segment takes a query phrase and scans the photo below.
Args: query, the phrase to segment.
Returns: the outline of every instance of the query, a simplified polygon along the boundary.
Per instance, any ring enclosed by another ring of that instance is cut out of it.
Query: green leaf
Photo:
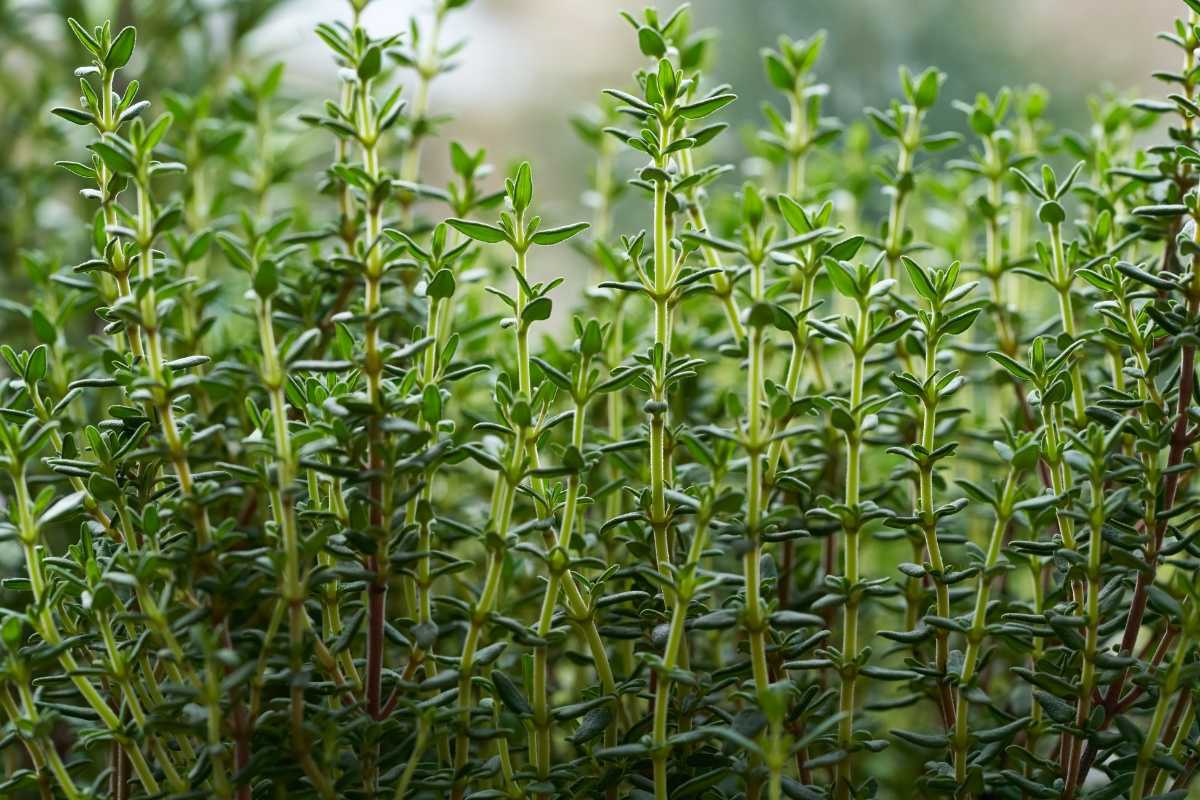
[[[271,297],[278,289],[278,277],[276,264],[273,260],[268,259],[258,264],[253,277],[253,287],[256,294],[263,299]]]
[[[650,27],[644,25],[639,27],[637,32],[639,48],[644,55],[657,58],[660,58],[666,54],[667,47],[666,43],[660,33],[656,30]]]
[[[877,109],[871,108],[867,108],[865,112],[875,125],[880,134],[889,138],[899,138],[900,134],[900,130],[891,116]]]
[[[108,168],[117,174],[132,175],[136,173],[136,166],[129,156],[120,150],[104,141],[97,141],[87,146],[97,154]]]
[[[134,28],[126,26],[115,38],[103,60],[105,66],[110,72],[124,67],[130,60],[134,51],[136,36]]]
[[[678,107],[678,114],[686,119],[701,119],[714,113],[735,100],[737,95],[730,93],[723,93]]]
[[[597,355],[602,349],[604,345],[604,338],[600,323],[594,319],[588,321],[579,337],[579,350],[581,354],[586,357]]]
[[[802,206],[786,194],[781,194],[776,197],[780,213],[786,223],[795,233],[803,235],[812,230],[812,225]]]
[[[933,134],[923,137],[920,141],[921,147],[931,152],[935,152],[947,149],[959,143],[962,139],[961,135],[955,132],[945,132],[943,133]]]
[[[1065,210],[1061,204],[1054,200],[1048,200],[1041,203],[1038,209],[1038,219],[1045,224],[1052,226],[1062,225],[1066,218],[1066,214]]]
[[[444,268],[439,270],[430,281],[426,289],[426,295],[432,299],[442,300],[453,296],[456,290],[456,284],[452,270]]]
[[[82,489],[59,499],[42,514],[37,523],[39,527],[55,521],[71,512],[81,510],[83,500],[86,494]]]
[[[493,670],[490,676],[493,685],[500,700],[514,713],[523,718],[531,717],[533,713],[532,706],[521,691],[507,674],[499,670]]]
[[[567,738],[575,745],[580,746],[602,735],[612,722],[613,714],[610,705],[604,705],[591,710],[584,716],[575,732]]]
[[[1131,213],[1137,216],[1154,217],[1171,217],[1182,216],[1188,212],[1187,206],[1182,204],[1160,204],[1158,205],[1144,205],[1135,207]]]
[[[1119,262],[1116,266],[1117,270],[1127,277],[1138,282],[1162,291],[1172,291],[1178,288],[1177,284],[1169,279],[1149,273],[1139,267],[1127,262]],[[1080,270],[1081,274],[1086,271]]]
[[[95,472],[88,481],[88,489],[92,496],[101,501],[114,501],[120,498],[121,494],[120,489],[114,481],[101,473]]]
[[[739,253],[743,252],[742,246],[734,242],[709,236],[705,233],[687,231],[680,236],[684,241],[691,242],[704,247],[709,247],[722,252],[733,253]]]
[[[57,339],[57,331],[52,323],[40,309],[35,308],[31,311],[30,318],[30,322],[35,334],[42,343],[49,344],[53,344]]]
[[[249,255],[237,240],[224,231],[217,235],[217,242],[231,264],[236,268],[246,272],[252,272],[253,265]]]
[[[859,293],[855,276],[848,267],[841,263],[832,259],[825,259],[826,271],[835,289],[845,297],[852,299],[857,298]]]
[[[427,384],[422,393],[421,406],[422,416],[424,420],[432,424],[436,424],[442,417],[442,400],[440,392],[437,386],[433,384]]]
[[[933,750],[943,749],[947,746],[948,738],[946,734],[927,734],[899,729],[893,729],[892,734],[901,739],[911,744],[921,748]]]
[[[922,266],[907,256],[900,256],[903,264],[916,292],[923,298],[931,303],[936,303],[939,299],[938,293],[930,278]]]
[[[536,245],[553,245],[571,238],[589,227],[589,223],[582,222],[540,230],[531,237],[530,241]]]
[[[763,55],[765,72],[773,86],[781,91],[790,92],[795,88],[796,79],[790,67],[775,53],[771,51],[765,51]]]
[[[20,618],[16,616],[9,616],[0,627],[0,635],[6,647],[10,649],[16,649],[20,644],[23,638],[23,624]]]
[[[530,162],[524,161],[518,168],[514,183],[512,202],[514,209],[519,213],[528,208],[532,199],[533,188]]]
[[[86,28],[73,18],[68,17],[67,22],[69,27],[83,46],[94,55],[101,56],[101,45]]]
[[[958,335],[966,331],[974,322],[978,317],[982,310],[980,307],[962,312],[944,321],[940,329],[940,333],[951,335]]]
[[[48,350],[46,344],[40,344],[31,352],[24,372],[23,377],[27,384],[35,384],[44,378],[47,372],[48,356]]]
[[[552,301],[547,297],[540,297],[531,301],[524,309],[521,316],[522,322],[528,325],[534,322],[547,320],[551,316],[552,308]]]
[[[747,324],[754,328],[763,328],[774,323],[775,317],[774,306],[768,303],[759,302],[752,305],[747,314]]]
[[[1017,177],[1027,190],[1036,197],[1042,200],[1048,199],[1046,194],[1041,187],[1036,184],[1031,178],[1018,168],[1014,167],[1010,169],[1010,173]]]
[[[987,352],[987,356],[1014,376],[1026,381],[1030,381],[1034,380],[1036,376],[1029,368],[1007,355],[997,351]]]
[[[359,79],[365,82],[371,80],[380,74],[382,67],[382,52],[378,45],[371,45],[363,55],[358,65],[357,72]]]
[[[848,433],[856,430],[857,424],[853,416],[841,406],[836,406],[831,409],[831,424],[837,429]]]
[[[848,261],[855,257],[865,242],[865,237],[859,235],[855,235],[847,238],[833,245],[828,251],[826,255],[831,258],[838,261]]]
[[[184,260],[188,263],[192,263],[200,259],[207,254],[213,239],[213,232],[205,230],[195,235],[188,243],[183,254]]]
[[[84,126],[93,124],[97,121],[92,114],[83,110],[69,107],[56,107],[51,109],[51,113],[74,124]]]
[[[1074,719],[1075,711],[1072,705],[1048,692],[1035,689],[1033,693],[1039,705],[1045,710],[1047,716],[1059,724],[1071,724]]]
[[[173,122],[173,116],[169,113],[164,113],[157,118],[148,128],[142,141],[142,147],[144,152],[152,151],[162,140]]]
[[[92,166],[70,161],[56,161],[54,164],[81,178],[92,181],[96,180],[96,173]]]
[[[934,68],[928,68],[918,78],[913,97],[914,104],[920,109],[926,109],[932,107],[937,99],[939,87],[944,76],[941,72]]]
[[[498,243],[507,239],[506,233],[499,227],[493,225],[457,218],[446,219],[446,223],[464,235],[477,241],[488,243]]]
[[[1086,268],[1081,268],[1076,270],[1076,274],[1081,277],[1094,287],[1105,292],[1112,292],[1116,287],[1116,283],[1104,275],[1092,269]]]

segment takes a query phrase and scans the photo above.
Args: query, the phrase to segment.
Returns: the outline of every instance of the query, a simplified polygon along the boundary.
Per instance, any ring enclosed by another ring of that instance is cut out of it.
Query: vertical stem
[[[43,566],[41,549],[38,544],[40,533],[33,514],[33,501],[29,494],[23,463],[12,472],[18,521],[18,529],[35,606],[41,610],[30,620],[47,645],[58,646],[64,641],[50,608],[45,602],[48,587]],[[105,726],[114,732],[122,729],[121,720],[85,674],[69,649],[61,648],[57,659],[77,689]],[[136,746],[124,746],[147,793],[156,794],[161,790],[144,758]],[[25,699],[25,706],[32,706],[32,696]],[[19,689],[28,690],[23,684]]]
[[[762,406],[763,396],[764,328],[760,325],[754,325],[749,334],[749,367],[747,371],[747,425],[746,432],[747,468],[746,487],[747,503],[746,534],[750,545],[742,556],[746,598],[747,633],[750,641],[752,671],[756,689],[760,694],[767,691],[770,682],[766,658],[766,623],[761,595],[760,561],[762,556],[761,527],[764,499]],[[751,294],[754,302],[761,302],[765,291],[763,263],[759,260],[751,265]]]
[[[857,520],[845,530],[844,568],[843,576],[850,593],[844,608],[842,657],[846,665],[842,670],[839,698],[839,710],[842,715],[838,729],[838,746],[848,754],[837,765],[834,790],[835,800],[850,800],[853,780],[853,763],[850,755],[853,745],[855,698],[858,668],[854,661],[858,655],[859,596],[854,588],[859,581],[859,529]],[[861,449],[861,420],[859,410],[862,400],[867,342],[868,300],[859,300],[855,340],[853,344],[853,365],[850,388],[850,411],[855,421],[855,429],[846,432],[847,456],[845,479],[845,504],[852,516],[857,517],[860,495]]]
[[[417,79],[417,90],[410,114],[413,129],[410,133],[410,139],[402,157],[400,175],[402,180],[415,183],[420,179],[421,153],[424,136],[418,127],[424,124],[429,105],[430,84],[440,69],[438,58],[438,44],[445,11],[445,7],[439,4],[435,8],[431,31],[427,34],[425,46],[416,65]],[[406,226],[411,227],[413,221],[412,214],[412,202],[406,202],[403,206],[404,221]]]
[[[1103,473],[1096,470],[1092,473],[1089,518],[1089,546],[1087,568],[1087,588],[1086,607],[1083,611],[1086,617],[1085,647],[1082,656],[1081,674],[1076,713],[1075,726],[1081,730],[1085,727],[1091,711],[1092,697],[1097,681],[1095,660],[1099,646],[1099,625],[1100,619],[1099,598],[1101,590],[1103,538],[1102,531],[1105,517]],[[1079,757],[1085,740],[1081,737],[1072,737],[1066,780],[1065,797],[1070,798],[1084,776],[1080,773],[1081,765]]]
[[[790,115],[789,130],[792,141],[788,159],[787,194],[800,202],[805,188],[806,160],[809,143],[808,120],[803,101],[803,86],[789,96]]]
[[[1179,701],[1186,706],[1176,728],[1174,737],[1170,746],[1169,755],[1176,760],[1180,760],[1195,720],[1197,709],[1193,698],[1190,693],[1185,692]],[[1168,770],[1160,769],[1151,791],[1151,795],[1162,794],[1165,789],[1169,774]]]
[[[721,300],[729,329],[735,340],[741,341],[745,336],[745,328],[740,319],[741,315],[731,282],[724,272],[712,274],[711,281],[714,291]],[[696,230],[707,230],[708,225],[703,207],[698,201],[697,190],[693,187],[685,191],[688,201],[688,218]],[[720,254],[713,248],[706,246],[702,248],[707,266],[711,268],[722,268]],[[691,174],[693,170],[691,149],[685,149],[679,155],[680,168],[683,175]]]
[[[1147,536],[1146,560],[1150,567],[1149,573],[1139,570],[1129,612],[1121,640],[1120,653],[1131,654],[1140,631],[1148,599],[1148,585],[1154,581],[1161,538],[1165,534],[1166,516],[1157,521],[1156,502],[1147,504],[1146,528]],[[1179,465],[1188,446],[1187,425],[1187,409],[1192,401],[1195,363],[1195,347],[1189,344],[1182,348],[1176,416],[1167,462],[1168,470]],[[1111,721],[1121,697],[1129,671],[1124,670],[1109,686],[1104,699],[1106,724]],[[1174,505],[1180,474],[1178,470],[1173,470],[1163,479],[1162,504],[1164,511],[1169,511]],[[1097,752],[1090,744],[1085,751],[1080,770],[1085,775]],[[1188,300],[1188,319],[1195,317],[1200,300],[1194,291]]]
[[[920,464],[918,514],[930,563],[936,573],[933,578],[937,615],[948,619],[950,615],[949,589],[945,581],[945,566],[937,536],[937,519],[935,515],[933,484],[934,464],[927,462]],[[939,676],[938,680],[943,720],[949,730],[954,728],[954,706],[953,693],[946,676],[949,662],[949,631],[939,628],[935,632],[935,661]],[[924,373],[925,385],[931,385],[936,374],[937,350],[940,337],[938,331],[942,321],[941,311],[935,307],[932,312],[925,338]],[[925,397],[921,442],[927,456],[935,449],[936,416],[938,397]]]
[[[538,781],[546,781],[549,777],[552,757],[551,746],[552,720],[550,714],[549,692],[547,686],[549,667],[547,645],[535,648],[533,675],[533,720],[537,735],[534,744],[534,754]],[[536,635],[543,639],[547,638],[552,630],[553,613],[557,603],[559,591],[567,569],[565,564],[557,563],[552,555],[550,578],[545,592]],[[567,555],[575,522],[580,486],[580,475],[574,472],[569,478],[558,543],[563,555]],[[586,412],[586,398],[576,399],[572,428],[571,445],[582,453]]]
[[[1052,263],[1059,304],[1060,316],[1064,333],[1074,341],[1077,334],[1071,299],[1070,289],[1074,274],[1067,263],[1060,224],[1049,225],[1051,244]],[[1073,360],[1071,367],[1072,403],[1075,425],[1081,429],[1086,423],[1085,404],[1085,395],[1081,368],[1078,360]]]
[[[605,360],[607,368],[611,371],[621,363],[624,357],[624,293],[619,293],[613,314],[612,329],[609,338]],[[624,440],[624,392],[609,392],[606,396],[606,417],[608,440],[614,443]],[[612,519],[621,513],[623,508],[622,490],[619,485],[608,492],[605,501],[605,519]],[[620,465],[613,465],[610,475],[611,479],[618,480],[621,474]]]
[[[400,779],[397,784],[393,800],[404,800],[407,796],[408,788],[411,783],[419,759],[425,748],[429,732],[429,726],[424,718],[417,718],[417,737],[412,751]]]
[[[669,797],[666,776],[666,768],[671,749],[666,745],[670,705],[671,681],[665,673],[677,665],[686,630],[686,620],[690,597],[685,597],[685,593],[676,593],[673,607],[667,642],[663,659],[664,670],[655,688],[655,701],[652,733],[655,792],[655,800],[665,800]],[[691,576],[698,567],[708,540],[708,514],[702,514],[697,517],[696,525],[683,572]]]
[[[502,544],[508,535],[519,468],[524,456],[523,442],[528,433],[524,428],[518,428],[511,447],[511,460],[506,470],[497,473],[496,482],[487,529],[494,532],[498,542],[488,544],[489,552],[484,586],[471,614],[467,633],[460,658],[458,703],[461,709],[454,758],[455,775],[462,776],[469,757],[469,737],[470,711],[473,693],[471,680],[483,625],[488,621],[495,608],[499,593],[505,554]],[[466,784],[463,777],[457,777],[452,790],[452,800],[460,800],[465,796]]]
[[[1033,592],[1033,614],[1043,614],[1045,609],[1045,595],[1043,579],[1045,564],[1036,556],[1029,560]],[[1030,712],[1031,721],[1026,738],[1026,747],[1032,752],[1037,752],[1037,743],[1040,736],[1043,719],[1043,711],[1040,703],[1032,702]],[[1045,638],[1035,635],[1029,661],[1031,668],[1036,669],[1045,652]],[[1034,768],[1032,764],[1025,764],[1024,769],[1025,778],[1031,778]]]
[[[668,239],[667,198],[668,187],[664,181],[656,180],[654,184],[653,211],[654,370],[651,401],[648,405],[650,436],[650,518],[657,571],[671,578],[671,562],[668,538],[669,514],[665,497],[666,488],[669,481],[665,433],[668,416],[666,389],[666,374],[670,351],[669,298],[671,290],[670,255]],[[663,800],[668,797],[666,770],[669,753],[665,746],[670,690],[665,672],[656,673],[654,719],[652,736],[657,747],[653,755],[656,800]],[[672,668],[683,632],[683,614],[673,614],[664,660],[664,666],[670,661]],[[670,143],[670,127],[659,124],[660,145],[664,151]],[[664,589],[664,600],[668,607],[683,602],[677,593]],[[655,162],[660,169],[667,169],[668,157],[660,156]]]
[[[654,343],[656,358],[653,380],[652,409],[649,414],[650,440],[651,522],[653,533],[657,569],[665,576],[669,576],[670,557],[667,534],[669,519],[665,493],[669,478],[667,474],[665,433],[668,415],[666,392],[666,370],[670,352],[669,305],[669,252],[667,236],[666,184],[656,180],[654,191],[653,221],[654,225],[653,275],[654,285]]]
[[[953,748],[956,780],[962,785],[967,776],[967,761],[969,753],[969,717],[968,694],[975,676],[979,655],[986,632],[987,612],[991,586],[990,571],[997,565],[1003,544],[1004,534],[1010,521],[1014,496],[1017,485],[1017,470],[1010,467],[1000,498],[985,557],[985,561],[977,585],[975,606],[972,624],[966,636],[966,644],[962,668],[960,674],[954,733],[951,743]]]
[[[115,73],[105,69],[101,85],[101,131],[115,133],[118,126],[113,107],[113,89]],[[102,213],[104,217],[106,230],[119,224],[115,206],[116,198],[109,198],[107,186],[113,175],[101,159],[97,174],[97,182],[101,193],[105,200],[102,204]],[[124,249],[118,241],[111,249],[119,297],[126,298],[132,295],[129,279],[129,272],[131,267],[126,258]],[[131,354],[140,359],[144,356],[140,330],[136,325],[129,325],[125,331]],[[106,252],[116,235],[106,232]]]
[[[185,448],[174,415],[173,402],[167,391],[169,387],[163,368],[163,345],[157,317],[157,303],[154,285],[154,216],[149,190],[149,177],[143,166],[137,178],[137,236],[140,248],[138,258],[140,279],[147,287],[141,298],[141,314],[147,341],[146,364],[155,387],[154,396],[169,457],[173,465],[185,504],[191,505],[197,548],[203,552],[211,546],[211,534],[207,510],[195,497],[192,475]]]
[[[1164,684],[1160,688],[1157,703],[1143,742],[1138,754],[1133,783],[1130,792],[1130,800],[1143,800],[1151,760],[1157,749],[1171,700],[1179,687],[1180,676],[1185,660],[1191,649],[1187,631],[1181,632]]]
[[[387,556],[391,533],[383,529],[391,517],[386,511],[390,493],[383,477],[385,443],[379,417],[385,412],[382,385],[383,368],[378,313],[382,304],[382,285],[384,269],[380,237],[382,233],[382,202],[372,191],[367,198],[365,235],[366,267],[364,274],[364,360],[363,367],[372,414],[368,422],[370,485],[370,527],[376,532],[383,555],[373,554],[367,557],[367,569],[372,575],[367,591],[368,627],[366,639],[365,696],[367,713],[373,719],[380,719],[382,712],[382,674],[384,667],[386,601],[388,588],[390,560]],[[362,165],[373,186],[381,180],[381,173],[377,143],[378,126],[370,100],[371,81],[363,80],[356,86],[357,114],[356,122],[362,146]],[[375,792],[377,777],[378,741],[369,744],[363,771],[365,785],[369,795]]]
[[[75,784],[62,760],[53,741],[47,741],[44,747],[37,739],[29,738],[23,741],[35,770],[44,777],[43,768],[47,766],[68,800],[81,800],[83,796]],[[28,688],[28,676],[23,676],[19,689],[23,702],[23,711],[18,708],[7,687],[0,687],[0,704],[11,721],[15,724],[21,719],[27,719],[36,730],[40,719],[31,693]],[[52,797],[48,785],[43,791],[45,796]]]
[[[803,371],[810,342],[808,336],[806,323],[807,313],[797,319],[797,329],[793,339],[788,368],[785,378],[784,387],[789,398],[795,398]],[[773,487],[779,463],[784,447],[784,440],[773,438],[768,445],[765,486]],[[801,291],[800,309],[808,309],[812,304],[817,272],[814,270],[805,276]],[[780,432],[785,421],[780,421],[772,426],[771,437]]]
[[[885,245],[885,253],[888,265],[888,278],[897,278],[898,263],[903,247],[903,234],[905,226],[905,212],[910,191],[899,186],[893,194],[889,210],[887,239]],[[920,134],[921,122],[921,113],[914,108],[907,112],[905,128],[899,141],[899,145],[896,172],[898,178],[902,180],[912,169],[914,157],[913,143]]]
[[[1061,495],[1068,490],[1068,476],[1064,460],[1058,453],[1062,438],[1054,406],[1042,405],[1042,415],[1045,428],[1046,442],[1048,449],[1055,454],[1054,459],[1050,466],[1051,483],[1055,494]],[[1057,524],[1065,546],[1072,550],[1078,549],[1074,531],[1074,520],[1060,508],[1056,513]]]
[[[288,411],[284,389],[286,375],[279,359],[272,321],[272,305],[269,298],[260,298],[257,304],[258,323],[263,357],[263,380],[269,395],[275,454],[276,486],[271,494],[272,506],[279,531],[284,558],[281,579],[281,599],[287,609],[289,629],[289,663],[293,675],[298,675],[303,668],[305,629],[307,625],[304,608],[305,586],[300,573],[300,544],[294,505],[294,484],[297,472],[293,450],[287,427]],[[306,774],[323,797],[334,797],[332,786],[313,758],[308,734],[304,727],[305,690],[302,684],[294,680],[290,684],[292,747]]]

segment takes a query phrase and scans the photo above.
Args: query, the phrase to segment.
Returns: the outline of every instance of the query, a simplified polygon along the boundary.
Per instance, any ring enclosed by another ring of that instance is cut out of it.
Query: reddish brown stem
[[[110,791],[116,800],[121,800],[128,797],[129,788],[128,763],[123,747],[119,742],[113,741],[111,747],[111,756],[110,760],[112,769],[110,777]]]
[[[1165,657],[1170,645],[1178,632],[1168,629],[1160,640],[1157,648],[1151,660],[1151,664],[1155,666],[1159,665]],[[1146,687],[1140,685],[1135,687],[1119,700],[1113,715],[1126,712],[1143,693]],[[1146,648],[1144,649],[1141,658],[1145,657]]]
[[[1179,773],[1171,788],[1171,791],[1177,791],[1185,788],[1190,784],[1195,772],[1199,759],[1194,753],[1185,763],[1183,771]]]
[[[1193,398],[1195,348],[1191,345],[1183,346],[1175,424],[1173,430],[1164,485],[1162,509],[1148,544],[1146,559],[1149,570],[1139,571],[1136,579],[1134,593],[1122,638],[1120,653],[1132,653],[1140,631],[1148,599],[1148,588],[1156,576],[1159,552],[1167,524],[1167,512],[1174,506],[1181,473],[1173,469],[1180,464],[1187,446],[1188,410]],[[1104,699],[1105,714],[1101,729],[1105,728],[1117,714],[1128,673],[1126,668],[1110,685]],[[1096,748],[1090,742],[1083,754],[1077,775],[1086,775],[1096,757]],[[1188,319],[1196,315],[1198,299],[1188,299]]]
[[[251,752],[252,725],[243,702],[240,690],[235,690],[231,698],[232,730],[235,741],[235,779],[237,800],[251,800],[252,794],[249,781],[237,782],[237,775],[243,772],[250,762]],[[227,620],[222,629],[225,647],[233,651],[233,644]],[[226,674],[230,672],[232,668],[226,667]]]

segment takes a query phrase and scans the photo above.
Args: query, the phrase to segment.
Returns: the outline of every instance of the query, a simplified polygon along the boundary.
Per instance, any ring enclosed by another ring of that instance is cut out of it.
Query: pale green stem
[[[1051,251],[1055,283],[1058,294],[1060,317],[1064,333],[1073,341],[1077,336],[1076,328],[1070,290],[1074,275],[1067,263],[1063,241],[1061,225],[1050,225]],[[1078,360],[1073,360],[1071,366],[1072,401],[1075,424],[1081,429],[1086,423],[1085,404],[1085,395],[1081,368]]]
[[[855,430],[846,432],[847,452],[845,480],[845,505],[856,514],[860,499],[861,447],[861,416],[858,408],[862,402],[867,340],[868,307],[865,301],[859,301],[856,338],[853,344],[853,365],[850,388],[850,409],[855,421]],[[858,668],[850,665],[842,676],[839,694],[839,710],[842,715],[838,729],[838,746],[849,754],[853,746],[855,699]],[[853,590],[844,607],[842,658],[851,661],[858,656],[859,597]],[[859,581],[859,530],[855,527],[844,530],[845,538],[843,579],[848,587],[854,587]],[[848,755],[837,764],[835,779],[834,796],[836,800],[850,800],[853,779],[853,759]]]
[[[1142,745],[1139,750],[1132,788],[1129,796],[1131,800],[1143,800],[1151,761],[1157,750],[1162,730],[1166,720],[1170,703],[1179,687],[1180,675],[1189,652],[1191,643],[1186,629],[1179,636],[1165,682],[1160,686],[1158,700]]]
[[[721,299],[727,323],[735,340],[739,341],[745,338],[745,328],[740,318],[741,314],[728,277],[724,272],[713,273],[711,280],[715,292]],[[689,220],[697,230],[707,230],[708,226],[704,210],[698,201],[695,188],[687,189]],[[701,248],[708,267],[723,269],[720,255],[715,249],[706,246]],[[684,150],[679,155],[680,168],[683,175],[691,174],[693,170],[691,150]]]
[[[762,421],[764,354],[764,328],[756,325],[749,333],[749,368],[747,372],[747,420],[746,439],[747,461],[747,532],[750,544],[743,556],[743,567],[746,597],[746,622],[751,650],[751,663],[756,690],[761,694],[767,690],[770,682],[766,657],[766,624],[761,596],[761,576],[760,564],[762,555],[761,524],[764,509],[763,450],[764,446]],[[754,302],[761,302],[765,293],[764,265],[760,261],[751,265],[751,294]]]
[[[955,718],[955,730],[952,742],[956,779],[962,785],[966,783],[969,750],[969,704],[968,697],[970,686],[975,677],[978,660],[986,634],[987,614],[991,585],[990,573],[999,561],[1005,533],[1012,514],[1012,505],[1017,484],[1017,470],[1010,467],[1000,499],[977,586],[975,608],[971,627],[966,635],[966,643],[962,667],[959,678],[959,688]]]

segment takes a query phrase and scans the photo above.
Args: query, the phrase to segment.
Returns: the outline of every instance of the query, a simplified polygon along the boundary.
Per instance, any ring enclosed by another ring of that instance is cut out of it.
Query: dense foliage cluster
[[[1088,133],[1050,131],[1038,86],[958,102],[969,136],[928,130],[944,75],[900,70],[900,99],[847,126],[822,114],[828,86],[815,79],[824,38],[782,39],[761,57],[782,104],[766,106],[740,188],[717,156],[733,137],[718,119],[736,95],[704,76],[712,37],[692,30],[688,9],[626,16],[646,63],[574,127],[595,153],[590,222],[544,218],[528,162],[495,181],[483,150],[434,144],[440,122],[430,89],[461,53],[441,28],[468,0],[437,0],[432,18],[378,39],[358,23],[368,0],[351,0],[346,21],[316,28],[340,72],[329,101],[289,111],[278,66],[194,94],[138,87],[135,28],[69,22],[82,53],[78,103],[58,106],[58,165],[77,181],[83,209],[57,255],[26,250],[4,276],[5,309],[21,320],[0,349],[0,453],[8,560],[0,632],[5,797],[619,798],[1184,798],[1200,763],[1200,610],[1195,349],[1200,342],[1200,1],[1162,38],[1180,52],[1163,100],[1096,99]],[[591,263],[586,296],[566,297],[554,268],[572,246]],[[23,165],[4,185],[35,210],[48,165]],[[433,159],[449,163],[448,186],[424,180]],[[4,222],[23,229],[50,223],[14,213]],[[325,164],[309,164],[303,143],[319,142]],[[233,27],[231,49],[252,26],[252,13]]]

